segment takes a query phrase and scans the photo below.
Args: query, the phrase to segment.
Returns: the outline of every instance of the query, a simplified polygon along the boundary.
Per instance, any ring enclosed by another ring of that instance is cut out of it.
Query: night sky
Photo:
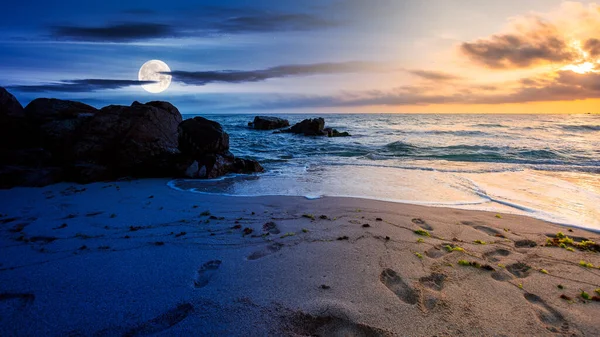
[[[177,1],[40,1],[22,0],[3,3],[3,18],[0,23],[0,85],[8,88],[24,105],[36,97],[52,97],[77,100],[99,107],[109,104],[129,104],[133,101],[168,100],[185,113],[252,112],[256,111],[325,112],[587,112],[600,105],[600,9],[593,1],[567,2],[557,0],[495,1],[464,0],[396,1],[327,0],[323,1]],[[144,91],[136,78],[140,66],[150,59],[160,59],[169,65],[174,80],[166,91],[155,95]]]

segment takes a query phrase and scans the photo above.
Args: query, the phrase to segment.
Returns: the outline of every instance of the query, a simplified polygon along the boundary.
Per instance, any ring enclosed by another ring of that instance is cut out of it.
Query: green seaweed
[[[415,234],[423,236],[429,237],[432,235],[427,231],[422,229],[418,229],[414,231]]]
[[[524,284],[520,283],[517,285],[519,289],[523,289],[523,285]]]
[[[293,232],[289,232],[287,233],[286,233],[279,238],[283,238],[282,239],[287,237],[294,236],[297,234]]]
[[[588,293],[583,290],[581,290],[581,294],[580,292],[581,297],[587,300],[591,300],[592,298],[592,296],[588,294]]]
[[[312,219],[310,220],[315,220],[315,216],[312,214],[303,214],[302,217]]]
[[[475,244],[486,245],[487,243],[487,242],[480,240],[475,240],[474,242]]]
[[[566,250],[572,252],[574,252],[574,249],[571,247],[567,247]]]
[[[560,232],[559,231],[556,235],[556,238],[562,239],[566,237],[564,233]]]
[[[419,243],[423,243],[426,241],[422,238],[418,238],[416,242]]]
[[[444,248],[449,252],[457,251],[464,252],[464,249],[462,247],[456,246],[453,247],[449,245],[445,245]]]
[[[502,217],[500,214],[496,214],[495,217],[499,219],[503,218]]]
[[[579,263],[580,266],[588,268],[592,268],[595,266],[591,263],[587,262],[583,260],[582,259]]]
[[[423,257],[423,255],[417,252],[414,253],[415,255],[416,256],[420,259],[424,258]]]
[[[471,266],[471,263],[469,261],[465,260],[459,260],[458,263],[459,265],[466,266]]]
[[[548,274],[550,273],[545,269],[540,269],[539,271],[541,272],[539,273]]]
[[[600,288],[596,288],[598,289],[595,289],[595,292],[600,295]]]
[[[304,228],[302,230],[303,233],[307,233],[310,231],[308,229]]]

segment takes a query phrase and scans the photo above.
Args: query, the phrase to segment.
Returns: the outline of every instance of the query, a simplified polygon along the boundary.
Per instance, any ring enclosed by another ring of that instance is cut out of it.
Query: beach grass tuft
[[[418,229],[414,231],[415,234],[423,236],[429,237],[432,235],[427,231],[422,229]]]

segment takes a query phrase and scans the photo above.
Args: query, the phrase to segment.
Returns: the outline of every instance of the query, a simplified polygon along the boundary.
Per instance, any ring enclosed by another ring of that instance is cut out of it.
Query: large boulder
[[[165,162],[178,154],[177,126],[183,121],[178,109],[166,102],[151,102],[144,104],[135,101],[131,106],[110,105],[101,109],[81,128],[79,138],[73,149],[74,158],[78,162],[91,163],[107,167],[111,173],[107,175],[116,177],[125,175],[146,176],[156,176],[161,174]]]
[[[7,149],[22,148],[23,139],[27,136],[23,134],[25,130],[25,114],[22,106],[15,97],[3,88],[0,86],[0,153]]]
[[[276,117],[268,116],[255,116],[254,121],[249,123],[249,126],[257,130],[269,130],[278,129],[286,127],[290,125],[288,120]]]
[[[3,141],[0,151],[0,188],[9,188],[15,186],[42,186],[62,181],[71,181],[85,183],[129,177],[179,177],[214,178],[230,173],[245,173],[260,172],[264,169],[256,161],[238,158],[229,152],[229,137],[219,123],[199,117],[184,121],[177,108],[167,102],[156,101],[145,103],[134,102],[130,106],[110,105],[99,110],[83,103],[56,99],[35,99],[24,110],[15,97],[0,87],[0,136]]]
[[[22,106],[15,97],[4,88],[0,86],[0,117],[24,117],[24,110]]]
[[[229,150],[229,136],[223,129],[219,123],[200,117],[196,117],[184,121],[178,126],[179,140],[179,149],[183,156],[194,159],[186,169],[184,175],[191,178],[216,178],[229,173],[247,173],[262,172],[263,168],[256,161],[240,158],[236,158]]]
[[[83,126],[90,121],[98,111],[97,109],[84,103],[66,100],[42,98],[38,98],[29,103],[25,108],[25,114],[31,133],[27,141],[28,147],[42,147],[51,153],[52,164],[61,165],[74,160],[73,147],[81,133]]]
[[[48,121],[77,118],[80,114],[91,115],[99,111],[95,108],[83,103],[74,101],[48,98],[39,98],[30,102],[25,108],[25,114],[29,121],[42,123]]]
[[[306,136],[322,136],[327,134],[324,132],[324,128],[325,122],[323,118],[319,117],[319,118],[310,119],[306,119],[296,124],[284,132],[288,132],[296,134],[302,134]]]
[[[336,129],[330,128],[325,128],[324,131],[327,135],[329,137],[347,137],[352,136],[347,132],[340,132]]]
[[[196,157],[209,154],[226,153],[229,149],[229,135],[225,132],[220,124],[202,117],[195,117],[186,120],[180,124],[178,128],[179,150],[184,154]]]

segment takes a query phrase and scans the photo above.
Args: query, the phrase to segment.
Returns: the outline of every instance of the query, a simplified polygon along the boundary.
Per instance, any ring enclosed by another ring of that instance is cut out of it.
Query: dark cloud
[[[214,29],[219,33],[227,33],[231,34],[236,33],[259,32],[283,31],[296,31],[320,29],[330,27],[336,24],[308,14],[282,14],[262,13],[260,14],[250,15],[227,18],[222,21],[215,24]]]
[[[442,72],[435,71],[419,70],[409,70],[408,72],[412,74],[428,80],[443,81],[447,81],[463,79],[462,77]]]
[[[599,57],[600,55],[600,39],[591,38],[586,41],[583,47],[585,51],[587,51],[591,57]]]
[[[128,10],[122,13],[138,16],[143,15],[147,21],[152,18],[151,22],[130,21],[126,22],[113,23],[95,27],[74,25],[64,25],[50,27],[52,37],[59,39],[96,42],[126,42],[162,38],[198,36],[202,37],[226,34],[261,33],[270,32],[316,30],[336,26],[336,23],[308,13],[298,13],[270,12],[253,9],[218,7],[204,7],[201,12],[192,10],[181,13],[161,13],[143,9],[136,9]]]
[[[555,27],[538,19],[532,23],[532,27],[524,29],[517,33],[511,34],[494,35],[488,38],[478,40],[474,42],[466,42],[460,45],[461,52],[474,61],[485,66],[492,68],[526,68],[541,63],[564,63],[576,59],[577,55],[560,35]]]
[[[88,92],[109,89],[116,89],[131,86],[156,83],[153,81],[119,80],[105,79],[80,79],[78,80],[67,80],[56,83],[51,83],[39,85],[28,85],[10,86],[9,88],[16,91],[33,93],[44,92],[63,92],[67,93]]]
[[[167,74],[173,75],[173,79],[191,85],[204,85],[217,82],[224,83],[258,82],[273,78],[278,78],[294,76],[303,76],[325,74],[334,74],[383,71],[382,67],[376,64],[364,62],[343,62],[341,63],[324,63],[297,65],[284,65],[258,70],[243,71],[235,70],[211,71],[201,71],[195,72],[175,70]]]
[[[52,36],[56,38],[80,41],[105,42],[124,42],[148,39],[174,37],[179,34],[171,27],[167,25],[154,23],[121,23],[119,24],[108,25],[101,27],[62,26],[56,26],[51,28]]]

